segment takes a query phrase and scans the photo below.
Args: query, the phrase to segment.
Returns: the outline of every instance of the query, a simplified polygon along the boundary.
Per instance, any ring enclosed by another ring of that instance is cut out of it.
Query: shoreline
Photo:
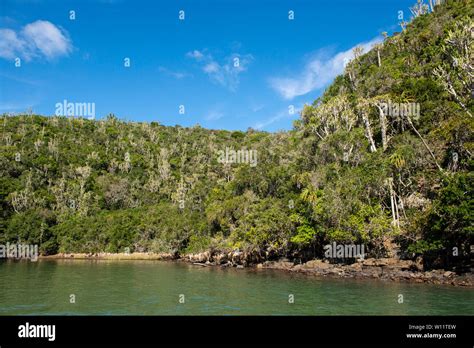
[[[158,260],[165,261],[178,260],[173,254],[167,253],[57,253],[59,254],[49,255],[46,256],[42,255],[38,256],[38,259],[46,260],[49,259],[63,259],[94,260]]]
[[[102,260],[134,260],[177,261],[204,267],[233,267],[239,269],[245,268],[270,269],[307,275],[321,277],[363,279],[377,279],[382,281],[422,283],[474,288],[474,273],[459,274],[441,269],[427,271],[419,270],[419,266],[413,261],[383,258],[379,259],[372,258],[357,261],[352,264],[339,264],[317,259],[298,264],[286,259],[248,263],[240,257],[244,253],[240,252],[214,255],[208,252],[197,254],[188,254],[178,257],[170,253],[62,253],[46,256],[39,256],[38,259],[45,260],[51,259]]]

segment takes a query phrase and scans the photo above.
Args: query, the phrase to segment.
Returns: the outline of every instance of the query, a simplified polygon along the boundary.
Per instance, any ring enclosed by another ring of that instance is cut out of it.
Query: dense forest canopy
[[[245,132],[162,126],[158,123],[123,122],[112,115],[97,121],[71,117],[46,117],[38,115],[2,115],[0,144],[0,242],[39,244],[41,253],[76,252],[123,252],[127,247],[131,251],[185,253],[214,249],[225,250],[259,250],[268,256],[306,259],[324,256],[323,246],[332,242],[365,244],[371,256],[397,256],[411,258],[422,255],[427,259],[449,262],[454,247],[467,256],[473,240],[473,97],[473,5],[471,0],[461,0],[429,6],[419,1],[412,9],[414,17],[410,23],[402,23],[403,31],[385,39],[364,55],[356,48],[353,59],[320,98],[305,107],[291,132],[264,133],[250,129]],[[222,153],[236,151],[222,161]],[[255,156],[256,164],[248,161],[248,154]]]

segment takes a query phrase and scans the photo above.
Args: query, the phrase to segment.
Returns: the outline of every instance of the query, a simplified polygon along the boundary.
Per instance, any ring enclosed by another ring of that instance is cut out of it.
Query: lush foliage
[[[198,126],[186,128],[120,121],[112,115],[100,121],[31,115],[3,116],[0,149],[0,241],[38,243],[43,253],[67,252],[120,252],[124,250],[184,253],[214,248],[274,250],[276,255],[307,258],[322,255],[322,246],[330,242],[365,243],[373,255],[391,254],[398,250],[407,256],[456,248],[468,253],[474,232],[472,227],[473,183],[471,159],[473,148],[472,136],[474,103],[471,96],[473,50],[473,7],[471,1],[448,1],[430,13],[421,13],[400,33],[390,37],[363,56],[356,50],[354,59],[319,99],[305,108],[292,131],[271,134],[252,130],[237,132],[206,130]],[[217,153],[227,148],[252,150],[258,153],[258,165],[219,163]],[[384,103],[419,103],[420,114],[395,116],[382,112]]]

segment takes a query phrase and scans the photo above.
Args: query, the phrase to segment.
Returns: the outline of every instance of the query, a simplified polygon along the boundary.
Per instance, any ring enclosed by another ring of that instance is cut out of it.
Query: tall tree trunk
[[[429,0],[430,8],[432,13],[434,11],[434,7],[433,0]]]
[[[398,221],[398,210],[396,206],[396,199],[393,188],[393,178],[391,177],[387,179],[387,183],[389,187],[390,194],[390,198],[392,215],[392,225],[395,226],[399,226]]]
[[[371,128],[368,116],[366,112],[364,111],[362,111],[362,117],[366,130],[366,136],[369,141],[370,145],[371,152],[375,152],[376,150],[375,142],[374,142]]]
[[[473,116],[466,106],[461,100],[458,96],[458,95],[450,81],[448,81],[448,92],[453,96],[456,101],[462,108],[470,117],[474,117]]]
[[[413,130],[421,140],[423,144],[430,154],[439,170],[442,172],[443,172],[443,170],[436,160],[436,158],[433,153],[424,139],[415,127],[412,122],[409,116],[407,116],[407,119],[409,124]]]
[[[383,109],[380,105],[376,104],[375,104],[377,108],[379,111],[380,122],[382,141],[382,146],[384,152],[386,150],[388,145],[387,134],[387,120]]]
[[[399,211],[397,199],[397,197],[392,186],[392,191],[393,197],[395,208],[396,222],[396,226],[398,227],[400,226],[399,223],[400,216]]]

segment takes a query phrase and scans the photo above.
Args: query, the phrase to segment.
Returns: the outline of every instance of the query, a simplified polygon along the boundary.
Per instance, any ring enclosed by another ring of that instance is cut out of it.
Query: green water
[[[371,280],[349,280],[311,277],[271,270],[231,269],[196,266],[182,263],[151,261],[135,261],[44,260],[36,262],[0,262],[0,315],[45,315],[49,314],[100,315],[325,315],[437,315],[474,314],[474,290],[470,289],[422,284],[393,283]],[[75,304],[70,303],[70,294],[75,294]],[[294,304],[288,303],[290,293],[294,296]],[[403,295],[403,303],[398,303],[399,294]],[[182,293],[185,303],[178,303]]]

